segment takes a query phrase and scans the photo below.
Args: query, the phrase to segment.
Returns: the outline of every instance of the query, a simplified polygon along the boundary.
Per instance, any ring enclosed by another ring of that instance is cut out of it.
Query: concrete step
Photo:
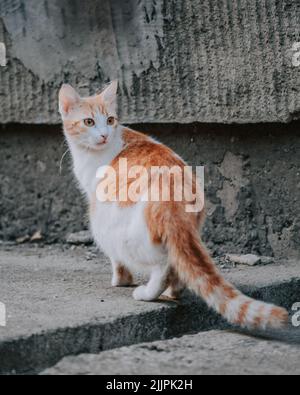
[[[182,337],[182,338],[137,345],[104,352],[98,355],[82,355],[75,357],[67,357],[53,368],[45,371],[43,375],[179,375],[286,375],[300,375],[300,336],[298,336],[299,343],[295,345],[277,341],[256,338],[248,335],[226,331],[211,331]]]
[[[205,330],[226,328],[226,324],[218,316],[207,309],[200,299],[187,294],[180,303],[161,300],[156,303],[135,302],[131,296],[133,289],[129,288],[114,289],[110,285],[110,264],[101,254],[95,258],[92,250],[80,247],[72,249],[61,246],[38,247],[1,247],[0,251],[0,301],[6,305],[7,315],[7,326],[0,329],[0,373],[36,373],[53,366],[64,357],[86,353],[96,354],[102,351],[129,345],[165,339]],[[300,296],[300,269],[299,262],[292,261],[279,264],[254,268],[242,267],[228,271],[225,275],[250,295],[268,301],[280,304],[290,309]]]

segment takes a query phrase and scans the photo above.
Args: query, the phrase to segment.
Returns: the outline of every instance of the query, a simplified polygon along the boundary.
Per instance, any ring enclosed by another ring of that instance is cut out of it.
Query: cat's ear
[[[67,116],[71,108],[75,105],[80,102],[80,97],[73,87],[67,84],[64,84],[61,89],[59,93],[59,110],[62,116]]]
[[[106,107],[108,112],[113,115],[117,115],[117,98],[118,84],[118,80],[114,80],[116,81],[111,82],[107,88],[103,91],[101,95]]]

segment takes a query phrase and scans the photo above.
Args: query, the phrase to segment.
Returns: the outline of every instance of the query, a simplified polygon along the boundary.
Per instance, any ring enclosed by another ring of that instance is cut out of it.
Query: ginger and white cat
[[[65,135],[72,154],[75,174],[90,204],[90,220],[92,232],[97,244],[111,260],[113,271],[112,286],[128,286],[133,284],[132,271],[147,272],[150,277],[148,284],[137,287],[133,294],[135,300],[152,301],[158,298],[168,289],[170,296],[177,297],[184,287],[188,287],[204,299],[210,307],[214,309],[231,323],[250,328],[282,327],[288,320],[288,314],[286,310],[275,306],[256,301],[244,295],[222,277],[202,243],[200,236],[200,229],[205,213],[186,213],[184,202],[146,201],[100,201],[97,197],[96,192],[99,181],[96,176],[98,168],[109,165],[118,172],[118,163],[120,159],[127,159],[129,167],[139,165],[149,169],[153,166],[185,166],[184,162],[170,149],[147,136],[119,125],[117,114],[117,92],[118,84],[115,80],[100,95],[87,98],[81,98],[70,85],[63,85],[59,95],[59,106],[63,121]]]

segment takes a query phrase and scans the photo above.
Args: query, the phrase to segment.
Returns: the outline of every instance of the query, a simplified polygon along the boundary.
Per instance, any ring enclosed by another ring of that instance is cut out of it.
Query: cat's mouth
[[[94,145],[94,149],[99,150],[103,148],[108,144],[108,140],[107,139],[102,141],[101,141],[97,143]]]
[[[104,139],[97,141],[89,142],[85,144],[83,143],[84,146],[88,149],[94,151],[100,151],[104,149],[108,145],[109,141],[109,139]]]
[[[96,143],[97,144],[95,145],[100,147],[106,145],[108,141],[108,136],[101,136],[101,139]]]

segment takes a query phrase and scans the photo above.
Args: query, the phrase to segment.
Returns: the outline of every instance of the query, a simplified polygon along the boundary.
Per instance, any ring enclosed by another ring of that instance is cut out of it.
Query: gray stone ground
[[[0,301],[6,304],[7,312],[7,326],[0,329],[0,373],[36,373],[55,365],[65,356],[89,353],[96,354],[102,351],[144,342],[156,341],[183,335],[188,333],[227,327],[222,320],[206,308],[199,299],[187,294],[180,303],[163,300],[156,303],[135,302],[131,296],[133,288],[113,289],[110,285],[110,268],[108,262],[101,254],[97,256],[93,247],[86,248],[80,247],[68,248],[64,246],[10,246],[2,245],[0,252]],[[298,261],[290,261],[284,263],[252,268],[242,267],[223,269],[226,276],[250,295],[285,306],[290,309],[293,303],[298,301],[300,293],[300,276]]]
[[[76,357],[70,357],[65,359],[53,368],[45,371],[43,375],[159,375],[296,375],[300,375],[300,335],[298,345],[292,345],[270,340],[265,340],[241,334],[224,331],[210,331],[175,339],[150,343],[104,352],[98,355],[83,355]]]

